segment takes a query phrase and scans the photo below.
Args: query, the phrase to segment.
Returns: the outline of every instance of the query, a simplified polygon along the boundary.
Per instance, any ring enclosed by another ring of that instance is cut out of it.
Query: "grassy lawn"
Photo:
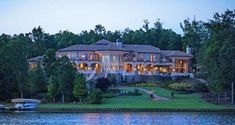
[[[64,108],[185,108],[200,109],[204,109],[208,108],[213,109],[222,109],[235,108],[235,106],[223,105],[217,105],[206,102],[202,99],[200,95],[196,93],[192,94],[175,94],[175,98],[174,99],[166,100],[151,100],[149,96],[149,95],[143,93],[143,95],[139,96],[120,96],[112,98],[104,98],[102,104],[74,104],[70,103],[62,104],[53,104],[49,103],[45,104],[40,104],[39,107],[43,107]],[[149,88],[148,86],[148,89],[155,91],[155,93],[159,95],[160,96],[171,98],[171,91],[161,88],[153,87]],[[123,88],[123,89],[127,90],[131,90],[134,88]]]

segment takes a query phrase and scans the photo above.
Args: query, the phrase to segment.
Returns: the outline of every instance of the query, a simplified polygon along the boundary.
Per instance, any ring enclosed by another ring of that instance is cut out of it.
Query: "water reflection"
[[[231,125],[235,123],[235,113],[47,113],[27,112],[16,112],[12,113],[0,113],[0,125],[32,125],[30,124],[38,125],[50,125],[54,124],[61,125],[74,125],[72,124],[78,125],[82,124],[89,125],[113,125],[111,124],[118,125],[163,125],[167,124],[174,125],[223,125]]]

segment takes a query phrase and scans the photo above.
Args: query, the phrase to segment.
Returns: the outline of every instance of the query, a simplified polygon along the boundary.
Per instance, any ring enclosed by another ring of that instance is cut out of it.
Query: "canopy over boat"
[[[11,102],[16,103],[40,103],[41,101],[36,99],[32,99],[22,98],[15,98],[17,99],[12,99]]]

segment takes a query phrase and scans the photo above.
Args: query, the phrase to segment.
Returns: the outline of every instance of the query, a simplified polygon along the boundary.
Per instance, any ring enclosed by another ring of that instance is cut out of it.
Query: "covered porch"
[[[101,64],[98,62],[78,62],[77,64],[76,62],[76,67],[78,71],[85,74],[89,74],[93,72],[95,70],[97,74],[102,72],[101,68]]]

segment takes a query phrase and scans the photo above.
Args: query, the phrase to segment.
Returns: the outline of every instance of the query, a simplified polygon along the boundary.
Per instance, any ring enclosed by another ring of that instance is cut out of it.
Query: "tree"
[[[36,75],[35,79],[35,83],[38,88],[37,87],[38,92],[46,92],[47,90],[47,82],[48,84],[46,77],[46,75],[43,68],[42,67],[40,63],[39,63],[35,71]]]
[[[58,81],[56,77],[57,76],[51,76],[49,80],[48,91],[48,95],[51,99],[52,97],[53,102],[57,101],[56,100],[56,97],[59,93],[59,88]]]
[[[146,30],[144,31],[147,31],[149,30],[149,21],[146,19],[143,20],[144,24],[142,27]]]
[[[74,79],[73,86],[74,84],[73,89],[73,94],[76,99],[79,99],[80,103],[82,101],[82,97],[83,98],[87,95],[86,84],[85,76],[82,74],[77,74],[76,78]]]
[[[27,86],[26,91],[30,93],[30,96],[32,99],[34,95],[37,95],[38,87],[36,83],[35,85],[36,81],[35,83],[37,75],[35,70],[34,69],[30,69],[28,72],[28,78],[27,83],[28,81],[28,88]]]
[[[98,104],[102,103],[102,95],[101,97],[102,93],[100,89],[94,89],[91,93],[89,97],[90,99],[90,103],[94,104]]]
[[[3,49],[3,54],[4,52],[2,59],[3,63],[1,68],[3,72],[4,76],[9,84],[11,87],[10,83],[11,84],[17,88],[19,88],[14,92],[20,92],[20,97],[24,98],[23,97],[23,87],[26,80],[28,68],[27,57],[27,52],[26,45],[24,41],[16,40],[10,40]],[[19,87],[16,87],[17,86]]]
[[[76,42],[81,41],[79,38],[79,36],[71,32],[67,31],[60,31],[60,32],[55,34],[54,36],[54,40],[56,43],[57,44],[55,48],[54,46],[54,49],[58,49],[62,48],[67,47],[74,44],[79,44]]]
[[[110,41],[116,41],[117,39],[121,39],[121,35],[122,35],[119,31],[111,32],[112,31],[107,31],[105,35],[104,34],[105,39],[106,39]]]
[[[194,69],[198,61],[197,60],[201,57],[197,57],[199,56],[200,48],[201,48],[203,44],[206,40],[208,36],[207,28],[205,27],[204,22],[200,21],[198,21],[194,18],[191,22],[190,19],[185,19],[183,23],[180,23],[180,26],[184,33],[184,36],[182,38],[182,50],[185,50],[187,45],[190,45],[193,49],[193,53],[192,53],[194,56],[192,60],[192,64],[194,67]]]
[[[30,36],[33,42],[32,46],[33,48],[33,54],[31,55],[35,56],[38,56],[43,54],[46,50],[46,45],[47,43],[45,41],[45,34],[42,28],[40,26],[36,28],[35,26],[33,29],[31,34],[30,32]]]
[[[106,29],[105,31],[105,27],[100,24],[96,25],[94,30],[97,34],[101,34],[105,33]]]
[[[62,57],[57,59],[55,63],[53,65],[53,73],[56,77],[58,81],[59,87],[60,92],[62,101],[64,103],[66,101],[70,101],[72,96],[73,84],[74,78],[76,71],[75,64],[71,63],[67,56],[62,56]],[[68,100],[65,100],[66,99]]]
[[[53,73],[53,62],[54,64],[56,60],[55,55],[56,57],[55,52],[55,50],[53,49],[48,49],[44,55],[43,57],[42,64],[42,65],[45,70],[47,78],[48,77],[50,77]]]
[[[205,23],[205,25],[208,31],[208,37],[204,43],[200,50],[200,61],[203,66],[205,66],[208,73],[208,79],[212,87],[210,87],[212,91],[216,91],[217,94],[220,90],[220,92],[229,88],[231,83],[234,78],[235,74],[234,69],[235,71],[235,67],[233,64],[234,59],[235,55],[235,23],[235,11],[232,11],[228,10],[223,13],[225,14],[220,14],[216,13],[213,20],[211,20],[207,23]]]
[[[154,24],[154,28],[157,30],[161,31],[162,29],[162,22],[161,24],[159,17],[156,22]]]

